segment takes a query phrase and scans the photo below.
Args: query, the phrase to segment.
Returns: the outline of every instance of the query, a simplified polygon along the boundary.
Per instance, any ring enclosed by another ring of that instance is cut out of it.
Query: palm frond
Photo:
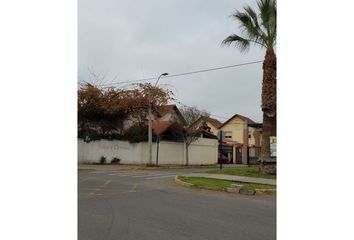
[[[256,12],[249,6],[245,6],[247,7],[244,7],[245,12],[249,15],[252,20],[255,27],[258,28],[259,28],[258,18]]]
[[[265,48],[274,48],[276,41],[276,0],[258,0],[257,3],[258,9],[258,13],[253,9],[249,6],[244,7],[243,12],[237,11],[231,16],[239,23],[239,27],[243,36],[238,35],[234,34],[229,36],[223,40],[222,45],[231,45],[232,43],[239,47],[241,51],[248,50],[250,43],[253,43],[257,45],[260,45]]]
[[[276,1],[274,0],[258,0],[257,3],[260,12],[260,16],[262,21],[262,26],[265,30],[267,33],[267,46],[271,47],[275,44],[276,32]]]
[[[244,52],[249,50],[250,42],[249,40],[241,37],[235,34],[233,34],[229,36],[222,41],[222,45],[226,45],[231,46],[229,45],[233,44],[240,49],[241,52]]]
[[[237,20],[240,24],[239,27],[244,34],[246,34],[247,37],[256,41],[258,40],[260,36],[259,31],[259,27],[256,26],[253,22],[251,17],[246,13],[237,11],[236,13],[232,15],[236,21]]]

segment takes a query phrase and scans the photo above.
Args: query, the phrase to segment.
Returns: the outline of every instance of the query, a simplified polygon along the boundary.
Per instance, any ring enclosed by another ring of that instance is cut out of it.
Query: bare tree
[[[182,114],[186,121],[188,126],[190,126],[201,117],[203,116],[206,117],[210,117],[210,113],[205,110],[201,110],[194,106],[192,107],[184,106],[180,108],[181,115]]]
[[[180,111],[187,123],[187,127],[182,124],[177,122],[172,124],[170,129],[171,129],[172,134],[179,139],[183,140],[184,143],[186,147],[186,165],[189,165],[189,146],[200,137],[201,133],[202,132],[204,128],[197,125],[193,125],[193,123],[199,119],[201,117],[208,117],[211,115],[207,111],[198,109],[196,106],[191,107],[187,106],[180,107]]]

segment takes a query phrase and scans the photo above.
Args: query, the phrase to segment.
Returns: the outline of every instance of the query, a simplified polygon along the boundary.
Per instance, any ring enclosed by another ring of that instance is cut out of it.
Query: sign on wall
[[[217,138],[220,140],[223,140],[225,137],[225,132],[221,131],[220,130],[217,134]]]
[[[276,157],[276,136],[271,136],[270,139],[270,156],[272,157]]]

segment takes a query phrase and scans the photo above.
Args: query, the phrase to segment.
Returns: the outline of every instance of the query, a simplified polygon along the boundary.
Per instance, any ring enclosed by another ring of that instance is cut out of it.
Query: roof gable
[[[178,117],[183,125],[187,125],[187,123],[183,116],[176,105],[175,104],[172,104],[168,105],[163,105],[158,108],[154,113],[155,114],[159,117],[162,117],[169,113],[175,112]]]
[[[255,124],[255,122],[249,118],[239,114],[235,114],[225,122],[219,127],[219,129],[225,126],[226,125],[232,120],[236,118],[238,118],[244,121],[246,121],[250,124]]]
[[[203,116],[199,117],[193,124],[190,125],[192,126],[196,124],[201,121],[204,121],[209,123],[213,126],[218,129],[222,124],[221,122],[214,118],[207,117]]]

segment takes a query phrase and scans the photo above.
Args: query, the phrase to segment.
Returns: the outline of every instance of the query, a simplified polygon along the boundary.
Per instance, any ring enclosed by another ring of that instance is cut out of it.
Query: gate
[[[260,163],[258,161],[260,158],[261,147],[248,147],[248,149],[247,160],[249,165],[256,165]]]
[[[236,150],[236,164],[242,164],[242,147],[237,147]]]
[[[226,144],[222,144],[220,143],[218,147],[218,163],[222,162],[223,163],[233,163],[233,146],[228,145]]]

